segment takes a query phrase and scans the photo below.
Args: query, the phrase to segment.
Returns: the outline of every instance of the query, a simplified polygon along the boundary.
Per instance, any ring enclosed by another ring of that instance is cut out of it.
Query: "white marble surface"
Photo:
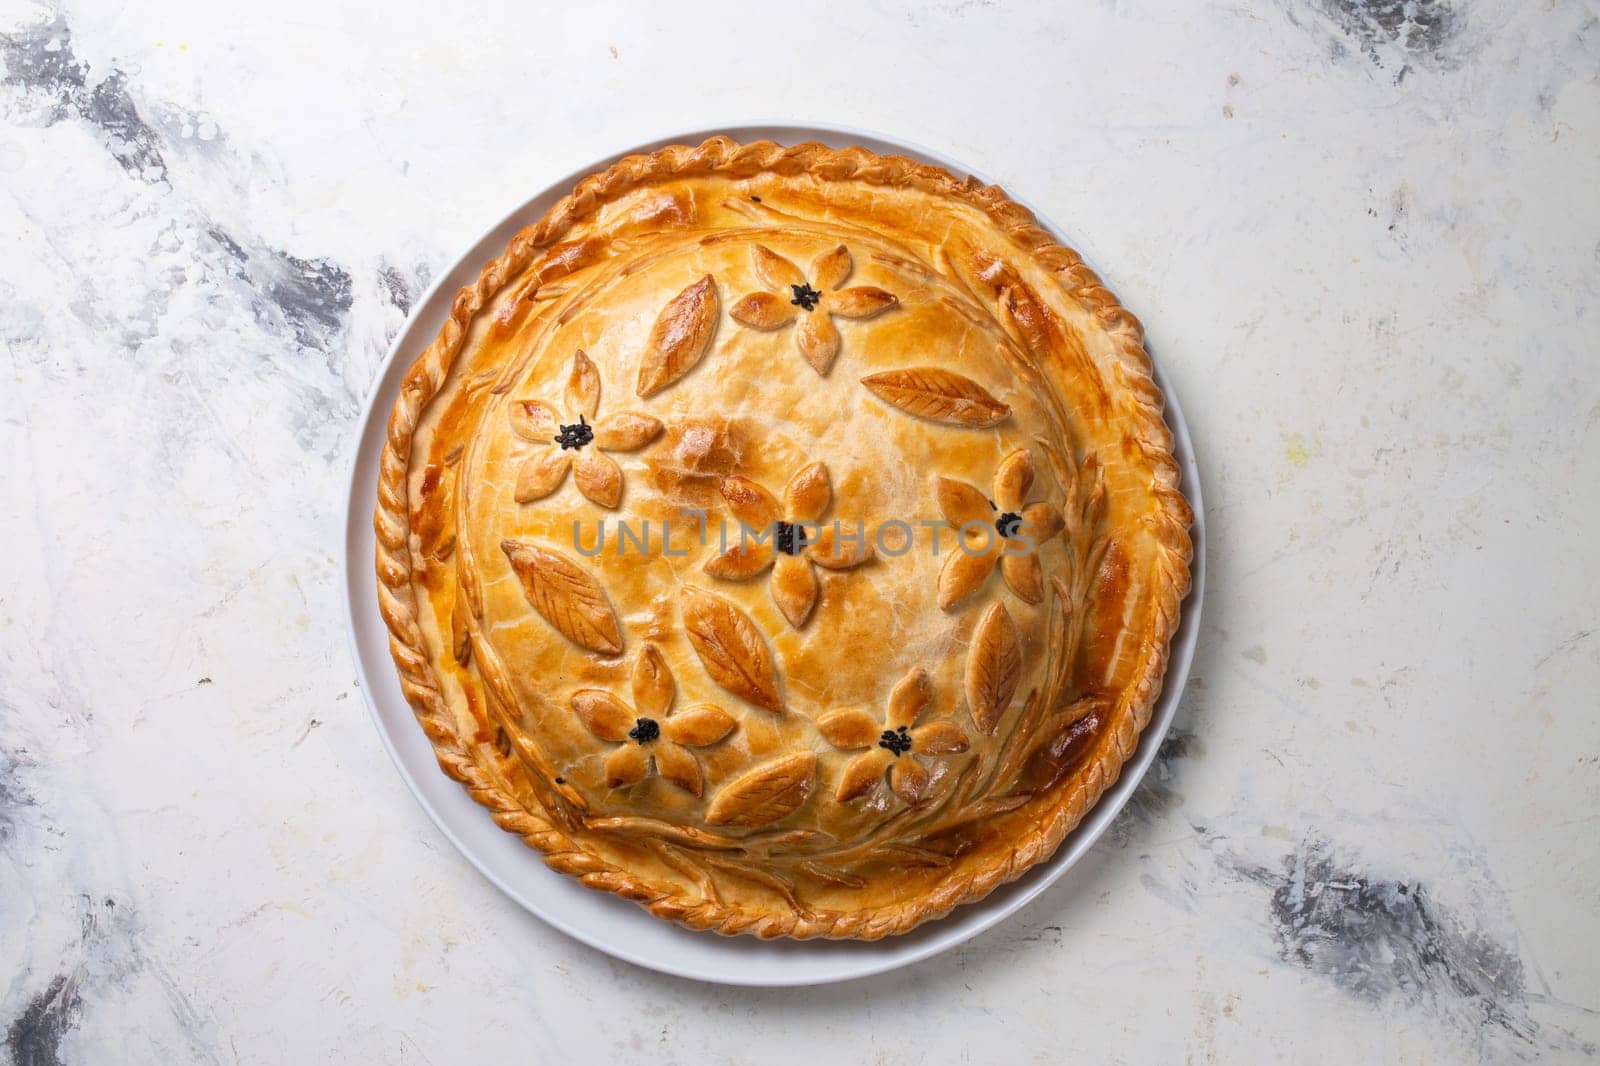
[[[1578,1061],[1600,1040],[1600,489],[1600,23],[1593,0],[1106,0],[1100,3],[535,4],[111,2],[48,6],[0,0],[0,327],[5,363],[0,409],[0,1056],[20,1063],[532,1060],[542,1062]],[[1060,221],[1137,314],[1188,409],[1205,477],[1211,547],[1207,618],[1177,733],[1135,804],[1085,863],[1012,921],[933,963],[847,987],[760,993],[697,985],[630,968],[577,945],[514,908],[452,851],[402,786],[353,687],[335,559],[351,430],[387,342],[430,275],[529,190],[585,160],[674,128],[752,118],[804,118],[881,128],[976,162]]]

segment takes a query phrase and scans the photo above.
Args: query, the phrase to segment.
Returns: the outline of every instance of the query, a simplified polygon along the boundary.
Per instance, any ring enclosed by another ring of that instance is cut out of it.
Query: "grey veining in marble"
[[[330,1061],[942,1061],[1331,1062],[1584,1061],[1600,1040],[1600,350],[1600,13],[1591,0],[1115,0],[1079,4],[986,0],[752,8],[744,3],[387,5],[0,2],[0,499],[0,1060],[22,1063]],[[1212,574],[1199,654],[1176,729],[1135,800],[1085,862],[1012,921],[917,969],[828,990],[750,992],[701,986],[637,970],[579,946],[515,909],[453,852],[408,796],[369,724],[345,646],[337,558],[345,461],[364,397],[390,339],[435,272],[507,208],[582,161],[675,128],[778,115],[882,128],[980,164],[1059,221],[1148,327],[1151,346],[1186,403],[1205,479]]]

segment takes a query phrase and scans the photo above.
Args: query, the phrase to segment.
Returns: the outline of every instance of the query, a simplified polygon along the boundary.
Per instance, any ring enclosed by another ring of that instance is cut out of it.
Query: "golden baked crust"
[[[627,158],[582,182],[454,297],[449,322],[409,371],[389,423],[375,518],[380,602],[403,687],[445,770],[559,870],[693,928],[773,936],[875,938],[904,931],[981,897],[1049,855],[1116,778],[1150,716],[1189,579],[1191,520],[1138,324],[1080,261],[999,190],[899,156],[718,138]]]

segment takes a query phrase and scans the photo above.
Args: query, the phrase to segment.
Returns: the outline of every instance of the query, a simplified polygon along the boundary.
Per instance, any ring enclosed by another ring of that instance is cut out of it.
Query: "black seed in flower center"
[[[593,429],[585,421],[582,414],[577,424],[561,425],[554,441],[563,450],[570,449],[580,449],[591,442],[594,436]]]
[[[807,311],[813,310],[820,300],[822,293],[812,288],[808,283],[790,286],[795,297],[789,301]]]
[[[1006,512],[997,519],[995,524],[997,530],[1002,537],[1009,538],[1014,537],[1024,522],[1019,513],[1011,512]]]
[[[641,717],[636,720],[634,728],[629,731],[628,736],[633,739],[641,745],[649,743],[659,738],[661,730],[659,724],[653,719],[646,717]]]
[[[778,521],[774,540],[777,550],[788,555],[797,555],[807,546],[808,542],[805,529],[797,524],[784,521]]]
[[[884,730],[877,745],[889,751],[896,757],[910,750],[912,744],[912,740],[908,733],[906,726],[902,725],[896,730]]]

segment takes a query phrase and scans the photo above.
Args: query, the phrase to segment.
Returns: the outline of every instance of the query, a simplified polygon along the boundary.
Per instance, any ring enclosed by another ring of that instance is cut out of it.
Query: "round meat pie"
[[[455,296],[447,324],[410,370],[389,423],[376,518],[378,591],[402,685],[445,770],[556,869],[686,926],[732,934],[871,939],[902,932],[983,896],[1049,856],[1117,776],[1151,714],[1190,577],[1190,517],[1138,322],[1080,261],[999,190],[905,158],[806,144],[793,147],[715,139],[627,158],[583,181]]]

